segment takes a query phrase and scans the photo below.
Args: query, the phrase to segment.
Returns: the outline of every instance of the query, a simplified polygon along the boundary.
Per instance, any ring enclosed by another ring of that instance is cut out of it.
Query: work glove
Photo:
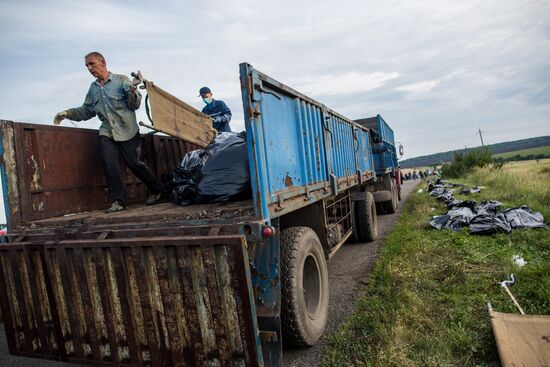
[[[55,115],[53,123],[55,124],[53,125],[60,125],[61,121],[66,118],[68,118],[68,114],[66,110],[61,112],[60,112]]]
[[[135,88],[141,84],[142,82],[143,84],[143,78],[141,72],[140,73],[139,69],[137,73],[133,73],[131,74],[133,77],[132,82],[132,86]]]

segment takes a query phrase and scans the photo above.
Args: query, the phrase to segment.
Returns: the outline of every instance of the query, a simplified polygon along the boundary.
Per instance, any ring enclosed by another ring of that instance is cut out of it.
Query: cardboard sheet
[[[149,98],[153,123],[155,129],[171,136],[205,147],[213,140],[216,135],[216,131],[212,126],[211,118],[182,101],[155,85],[150,81],[146,81],[146,88]]]
[[[550,366],[550,316],[538,315],[524,315],[503,313],[490,311],[491,322],[495,338],[498,348],[502,366],[506,367],[537,366]]]

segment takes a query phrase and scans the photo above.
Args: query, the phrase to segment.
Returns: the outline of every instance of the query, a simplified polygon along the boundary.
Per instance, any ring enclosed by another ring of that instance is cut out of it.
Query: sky
[[[485,144],[550,134],[550,0],[424,1],[261,1],[85,1],[0,1],[0,68],[3,86],[0,90],[0,119],[49,124],[57,112],[81,105],[92,78],[84,66],[83,56],[92,50],[104,53],[111,72],[128,75],[139,68],[145,77],[184,101],[200,109],[204,105],[197,96],[199,87],[209,86],[217,98],[225,101],[233,111],[232,130],[244,130],[238,63],[248,62],[257,69],[315,99],[343,115],[355,119],[381,114],[394,130],[398,141],[404,145],[406,158],[449,150],[480,145],[478,129],[482,130]],[[81,127],[98,128],[99,120],[76,123]],[[137,118],[147,121],[142,106]]]

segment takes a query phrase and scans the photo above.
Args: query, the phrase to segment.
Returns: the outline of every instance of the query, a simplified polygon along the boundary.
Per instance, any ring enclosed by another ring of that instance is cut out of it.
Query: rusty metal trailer
[[[148,207],[139,204],[145,197],[145,186],[128,172],[126,179],[131,205],[128,211],[106,215],[99,210],[107,205],[104,179],[98,162],[97,131],[0,121],[2,159],[0,166],[9,231],[4,244],[0,245],[0,300],[10,353],[16,355],[109,366],[282,365],[282,344],[313,345],[323,333],[328,309],[328,282],[326,261],[349,239],[362,243],[376,238],[376,212],[371,192],[376,178],[368,129],[260,72],[248,64],[239,65],[253,195],[250,201],[182,207],[169,203]],[[142,156],[159,177],[169,172],[194,145],[168,137],[148,135],[142,137]]]

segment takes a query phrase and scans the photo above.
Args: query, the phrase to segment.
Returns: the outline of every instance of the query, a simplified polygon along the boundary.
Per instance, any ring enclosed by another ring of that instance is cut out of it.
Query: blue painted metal
[[[373,162],[372,145],[368,133],[362,133],[357,134],[358,153],[359,159],[359,169],[362,171],[371,171],[375,169],[374,160]]]
[[[240,76],[255,214],[257,219],[278,228],[279,216],[301,208],[327,197],[336,195],[338,191],[360,184],[375,177],[375,166],[368,129],[361,126],[321,104],[254,69],[251,65],[244,63],[240,65]],[[252,247],[251,260],[252,286],[255,294],[257,316],[265,325],[261,332],[280,330],[281,289],[280,280],[280,243],[279,234]],[[280,365],[282,360],[280,338],[278,342],[262,340],[262,347],[267,364]]]
[[[371,153],[364,148],[368,145],[368,130],[323,105],[256,70],[248,64],[240,64],[240,72],[242,95],[248,143],[248,148],[256,216],[268,223],[270,219],[307,205],[335,193],[327,190],[331,185],[331,178],[335,181],[341,190],[359,183],[358,176],[374,177],[374,166]],[[290,204],[283,203],[305,195],[309,200],[298,200]],[[350,178],[348,186],[338,183],[344,178]]]
[[[0,178],[2,186],[3,207],[6,220],[7,228],[11,228],[10,225],[10,221],[9,198],[7,182],[6,169],[5,165],[7,165],[3,159],[0,163]],[[4,153],[4,149],[3,134],[0,134],[0,157],[3,157]]]
[[[375,130],[377,132],[386,148],[385,153],[374,153],[373,156],[374,165],[377,175],[381,175],[396,170],[398,165],[397,160],[397,152],[395,142],[394,133],[390,126],[386,122],[379,113],[378,115],[374,117],[356,120],[357,123],[367,128]]]

